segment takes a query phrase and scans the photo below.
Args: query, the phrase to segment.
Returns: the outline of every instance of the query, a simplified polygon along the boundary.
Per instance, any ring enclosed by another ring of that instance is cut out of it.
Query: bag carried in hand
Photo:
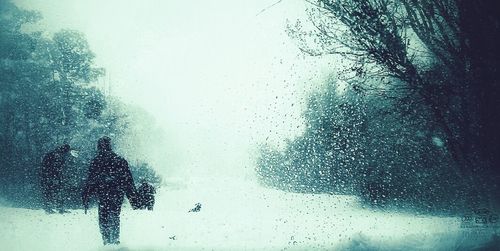
[[[155,197],[154,195],[156,192],[154,187],[150,184],[146,182],[142,182],[142,183],[137,189],[137,208],[140,209],[144,209],[153,210],[154,205],[155,201]]]

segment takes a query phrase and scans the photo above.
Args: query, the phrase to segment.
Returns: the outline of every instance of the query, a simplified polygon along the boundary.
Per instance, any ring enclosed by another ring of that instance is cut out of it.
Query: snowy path
[[[473,232],[469,229],[461,229],[459,218],[418,217],[413,215],[375,212],[360,208],[355,198],[344,196],[295,194],[262,188],[251,183],[243,182],[197,181],[183,188],[174,189],[167,187],[159,192],[155,211],[132,211],[128,205],[124,206],[122,213],[122,250],[313,250],[468,250],[479,244],[486,242],[490,237],[489,233]],[[96,209],[92,209],[87,216],[80,209],[65,215],[46,215],[40,210],[32,210],[9,208],[0,208],[0,250],[117,250],[102,247],[97,225]],[[202,204],[201,212],[187,213],[198,202]]]

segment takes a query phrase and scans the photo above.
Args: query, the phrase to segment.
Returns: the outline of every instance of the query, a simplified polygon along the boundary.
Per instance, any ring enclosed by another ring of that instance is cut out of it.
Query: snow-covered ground
[[[161,250],[472,250],[485,245],[491,240],[493,229],[461,229],[459,218],[424,217],[407,214],[398,214],[362,209],[356,199],[348,196],[297,194],[263,188],[251,182],[224,180],[192,180],[181,186],[168,186],[157,193],[157,203],[154,211],[133,211],[127,203],[122,210],[121,238],[122,244],[118,247],[103,247],[97,225],[97,210],[92,208],[86,216],[80,209],[64,215],[47,215],[41,210],[34,210],[0,207],[0,250],[76,250],[142,250],[146,251]],[[202,203],[201,212],[187,212],[197,203]]]

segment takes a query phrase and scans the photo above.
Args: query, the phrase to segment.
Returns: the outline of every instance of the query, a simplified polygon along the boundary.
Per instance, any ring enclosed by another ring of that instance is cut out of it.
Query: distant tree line
[[[320,90],[310,96],[303,116],[305,120],[305,130],[302,135],[288,142],[284,150],[278,150],[266,145],[262,145],[257,167],[257,173],[265,185],[293,192],[308,193],[327,193],[357,195],[368,205],[385,207],[389,206],[424,211],[456,209],[464,203],[466,192],[462,183],[455,181],[460,178],[451,166],[452,159],[442,142],[443,135],[428,128],[427,118],[417,110],[403,117],[397,112],[388,112],[394,101],[357,93],[348,86],[341,94],[335,81],[331,80]]]
[[[97,138],[107,134],[118,141],[128,136],[130,125],[137,122],[135,115],[128,114],[130,109],[124,104],[104,95],[97,87],[95,83],[104,73],[104,69],[95,67],[93,54],[83,34],[76,31],[65,30],[49,35],[40,31],[28,32],[30,24],[34,24],[42,18],[38,12],[22,10],[10,2],[1,0],[0,5],[0,180],[0,197],[15,205],[34,207],[40,206],[40,193],[39,170],[44,154],[64,143],[68,143],[79,152],[78,158],[68,157],[64,171],[64,197],[68,205],[80,205],[81,186],[86,176],[89,161],[95,153]],[[144,167],[131,168],[142,175],[155,176],[155,182],[159,182],[159,176],[150,168],[144,169],[145,163],[137,163]]]
[[[323,107],[328,107],[314,116],[306,111],[305,115],[308,126],[303,136],[291,142],[283,153],[264,149],[259,170],[265,180],[271,181],[274,172],[290,173],[293,181],[304,179],[306,174],[313,174],[309,181],[301,184],[330,183],[325,189],[337,192],[363,187],[370,187],[374,194],[352,191],[348,193],[360,194],[375,200],[386,197],[391,201],[414,198],[416,204],[440,205],[453,204],[458,195],[461,202],[470,206],[485,206],[498,208],[500,195],[500,121],[498,113],[500,109],[500,48],[498,44],[500,36],[500,11],[496,1],[434,0],[319,0],[309,2],[314,6],[309,12],[309,24],[298,23],[289,26],[289,33],[298,43],[302,51],[311,55],[335,54],[342,57],[343,70],[338,76],[347,83],[352,93],[332,98],[331,89],[319,95]],[[275,168],[269,162],[280,156],[289,159],[297,152],[310,152],[318,158],[295,156],[288,166]],[[307,167],[319,161],[325,164],[312,165],[337,174],[331,179],[318,177],[320,170]],[[328,126],[314,128],[315,121],[322,121]],[[380,180],[372,184],[364,177],[373,177]],[[308,106],[318,103],[318,97],[312,97]],[[344,153],[353,150],[351,161]],[[373,107],[380,107],[379,111],[373,111]],[[281,186],[280,182],[272,182],[276,186]]]

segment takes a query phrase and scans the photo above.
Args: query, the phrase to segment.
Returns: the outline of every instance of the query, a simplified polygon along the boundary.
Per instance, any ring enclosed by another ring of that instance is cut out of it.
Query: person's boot
[[[109,235],[109,233],[104,233],[102,237],[103,237],[103,243],[104,245],[108,245],[112,244],[111,239]]]
[[[115,227],[116,228],[113,228],[110,232],[110,244],[118,245],[120,244],[119,237],[119,229]]]

